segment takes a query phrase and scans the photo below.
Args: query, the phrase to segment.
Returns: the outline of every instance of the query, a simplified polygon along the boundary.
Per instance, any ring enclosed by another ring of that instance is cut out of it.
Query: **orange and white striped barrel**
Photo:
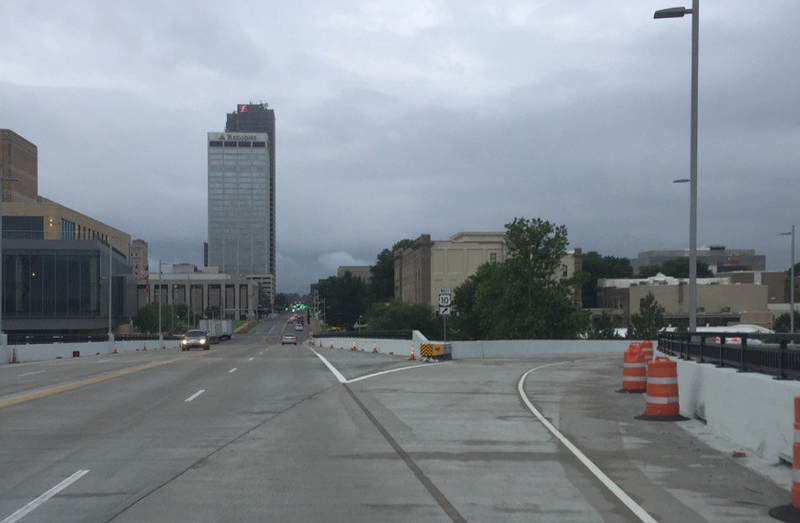
[[[645,361],[650,361],[654,358],[653,342],[649,341],[644,341],[640,343],[644,354]]]
[[[647,384],[645,416],[660,417],[679,417],[679,401],[677,371],[677,364],[668,358],[660,356],[647,363]]]
[[[645,392],[647,384],[646,369],[647,364],[644,359],[644,355],[641,347],[639,343],[631,343],[626,351],[624,355],[623,370],[623,386],[622,390],[625,392]]]

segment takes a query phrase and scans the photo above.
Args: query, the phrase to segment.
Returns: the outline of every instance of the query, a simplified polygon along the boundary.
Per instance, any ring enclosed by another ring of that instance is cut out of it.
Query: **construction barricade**
[[[654,352],[653,345],[652,341],[647,340],[640,343],[642,348],[645,360],[646,361],[651,361],[654,356]]]
[[[794,397],[794,432],[793,455],[793,468],[791,494],[791,504],[773,507],[769,512],[770,516],[783,521],[800,523],[800,396]]]
[[[657,357],[647,363],[647,378],[646,405],[644,414],[635,419],[654,421],[680,421],[688,419],[679,414],[680,407],[679,402],[677,371],[677,363],[666,357]]]
[[[439,359],[452,359],[452,345],[445,343],[421,343],[419,350],[420,356],[426,361],[436,361]]]
[[[647,365],[641,345],[638,343],[631,343],[624,354],[623,369],[623,384],[622,388],[616,392],[633,393],[642,393],[646,391],[647,385]]]

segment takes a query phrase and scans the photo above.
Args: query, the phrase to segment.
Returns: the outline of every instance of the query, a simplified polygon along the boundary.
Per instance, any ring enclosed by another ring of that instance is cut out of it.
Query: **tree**
[[[285,293],[278,293],[274,299],[274,306],[276,310],[284,310],[289,304],[289,299]]]
[[[662,309],[651,292],[645,297],[641,300],[639,313],[631,315],[629,322],[628,333],[628,337],[632,339],[651,340],[655,339],[663,326],[664,320]]]
[[[384,249],[378,255],[375,265],[370,267],[369,296],[371,302],[386,302],[394,297],[394,251],[406,249],[413,245],[413,240],[408,239],[404,239],[395,243],[391,249]]]
[[[566,252],[567,240],[567,229],[539,219],[530,220],[518,218],[506,226],[507,259],[503,263],[483,264],[475,274],[456,289],[454,305],[455,315],[454,326],[458,337],[480,339],[575,338],[588,327],[588,318],[574,301],[574,288],[577,278],[557,279],[555,275]]]
[[[435,338],[441,333],[440,325],[430,304],[426,303],[407,303],[393,299],[385,303],[376,303],[372,305],[365,318],[369,331],[408,330],[415,329],[421,331],[426,337]]]
[[[150,303],[140,308],[134,318],[134,324],[139,331],[150,333],[155,333],[159,332],[159,303]],[[179,319],[176,314],[175,310],[171,304],[161,304],[161,331],[166,332],[172,330],[175,326],[179,325]]]
[[[677,278],[689,278],[689,270],[690,266],[688,257],[684,257],[665,261],[661,266],[661,272],[666,275]],[[713,274],[706,263],[699,261],[696,262],[697,272],[697,277],[702,278],[713,277]]]
[[[593,308],[597,307],[597,283],[599,278],[631,278],[633,274],[629,259],[623,257],[603,256],[593,250],[582,255],[582,270],[588,277],[582,285],[582,303],[584,308]]]
[[[359,316],[363,315],[368,305],[366,284],[359,278],[354,277],[348,270],[343,277],[333,276],[319,282],[318,287],[320,298],[325,300],[326,312],[326,322],[330,325],[342,327],[348,330],[355,324]]]
[[[598,340],[611,339],[615,339],[619,338],[616,333],[611,319],[604,311],[601,316],[593,318],[591,327],[588,333],[588,338]]]
[[[788,333],[791,325],[789,313],[784,313],[777,317],[774,321],[773,326],[773,330],[778,333]],[[800,328],[800,312],[794,310],[794,314],[795,332]]]
[[[636,276],[638,278],[647,278],[655,276],[661,271],[661,266],[657,265],[650,265],[646,266],[641,266]]]
[[[220,308],[217,306],[210,306],[205,309],[204,314],[205,318],[210,319],[220,319]]]

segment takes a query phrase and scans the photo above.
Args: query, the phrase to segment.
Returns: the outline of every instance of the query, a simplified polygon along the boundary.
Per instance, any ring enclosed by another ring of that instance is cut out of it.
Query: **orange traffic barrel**
[[[654,356],[653,345],[651,341],[647,340],[640,343],[643,351],[645,360],[650,362]]]
[[[656,421],[678,421],[687,419],[679,414],[679,402],[677,368],[677,363],[666,357],[659,356],[647,363],[647,377],[646,406],[644,414],[636,419]]]
[[[617,392],[636,393],[641,393],[646,391],[647,382],[646,371],[647,364],[644,358],[644,354],[640,343],[631,343],[624,354],[623,369],[623,387]]]
[[[793,522],[800,522],[800,396],[794,397],[794,433],[793,456],[793,469],[791,493],[791,503],[773,508],[769,511],[769,515],[782,521]]]

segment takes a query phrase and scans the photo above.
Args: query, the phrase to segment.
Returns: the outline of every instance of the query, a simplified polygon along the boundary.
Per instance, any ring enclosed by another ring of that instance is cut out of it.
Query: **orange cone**
[[[371,352],[375,353],[378,353],[377,347],[377,343],[375,341],[373,344],[373,351]]]
[[[119,354],[118,350],[115,344],[112,354]]]
[[[145,343],[144,345],[143,343],[143,349],[141,350],[146,351],[148,350]]]
[[[14,346],[12,353],[12,359],[10,363],[14,364],[19,363],[17,356],[16,348]]]
[[[414,346],[412,342],[411,349],[411,354],[409,360],[416,360],[414,350]]]
[[[356,343],[357,342],[353,341],[352,348],[351,350],[353,351],[357,351],[357,348]]]
[[[333,349],[334,348],[334,344],[332,340],[331,339],[330,345],[330,349]]]

